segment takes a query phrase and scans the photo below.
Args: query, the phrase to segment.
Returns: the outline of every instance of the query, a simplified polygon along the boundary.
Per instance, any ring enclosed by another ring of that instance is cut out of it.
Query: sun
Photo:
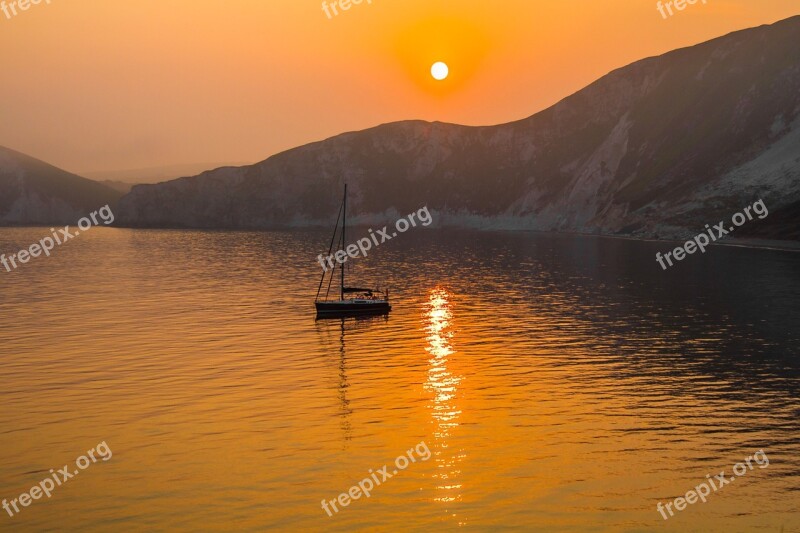
[[[441,81],[447,78],[449,73],[449,67],[443,62],[440,61],[435,63],[431,67],[431,74],[435,80]]]

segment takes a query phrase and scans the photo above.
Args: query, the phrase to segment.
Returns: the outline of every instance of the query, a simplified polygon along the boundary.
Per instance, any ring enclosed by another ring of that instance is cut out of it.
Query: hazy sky
[[[495,124],[523,118],[545,108],[614,69],[640,59],[748,27],[769,23],[800,13],[799,0],[700,0],[664,20],[651,0],[371,0],[328,19],[319,0],[49,0],[8,19],[0,10],[0,144],[29,154],[74,172],[126,169],[201,162],[256,162],[282,150],[341,133],[403,119],[438,120],[472,125]],[[434,82],[428,70],[437,59],[449,63],[451,75],[445,82]]]

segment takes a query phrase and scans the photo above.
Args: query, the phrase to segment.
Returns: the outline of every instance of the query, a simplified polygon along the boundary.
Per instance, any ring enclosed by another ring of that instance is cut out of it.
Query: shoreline
[[[533,233],[541,235],[604,238],[657,243],[685,243],[684,239],[667,238],[661,239],[656,238],[625,235],[616,235],[562,231],[546,231],[527,229],[510,229],[462,227],[446,226],[448,227],[428,227],[427,230],[499,233]],[[150,231],[182,231],[193,232],[197,231],[220,232],[271,232],[304,231],[317,230],[326,228],[317,225],[264,228],[203,228],[177,227],[140,227],[120,225],[97,226],[97,228],[105,228]],[[729,238],[724,240],[712,243],[708,246],[721,246],[795,252],[800,252],[800,241],[789,240],[754,238]],[[0,227],[0,231],[7,229],[27,229],[48,228],[52,225],[9,225]],[[358,224],[352,228],[366,228],[370,226]]]

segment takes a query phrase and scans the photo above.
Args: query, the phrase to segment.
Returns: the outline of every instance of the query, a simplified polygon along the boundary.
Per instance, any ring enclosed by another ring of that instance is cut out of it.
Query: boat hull
[[[391,310],[391,305],[385,300],[368,301],[348,300],[340,301],[318,302],[315,303],[318,318],[334,318],[351,316],[372,315],[379,315],[388,314]]]

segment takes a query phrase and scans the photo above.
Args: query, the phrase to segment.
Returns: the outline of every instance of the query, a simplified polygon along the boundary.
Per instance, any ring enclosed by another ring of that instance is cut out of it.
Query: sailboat
[[[332,269],[325,296],[321,297],[322,290],[328,272],[324,270],[317,292],[315,303],[317,318],[334,318],[365,315],[385,315],[391,311],[388,290],[373,289],[356,287],[346,287],[345,282],[345,261],[339,265],[341,269],[340,276],[339,300],[332,300],[328,299],[336,269]],[[347,183],[344,187],[344,197],[334,229],[334,232],[328,254],[332,253],[338,231],[339,219],[342,221],[340,241],[340,250],[345,247],[347,199]]]

